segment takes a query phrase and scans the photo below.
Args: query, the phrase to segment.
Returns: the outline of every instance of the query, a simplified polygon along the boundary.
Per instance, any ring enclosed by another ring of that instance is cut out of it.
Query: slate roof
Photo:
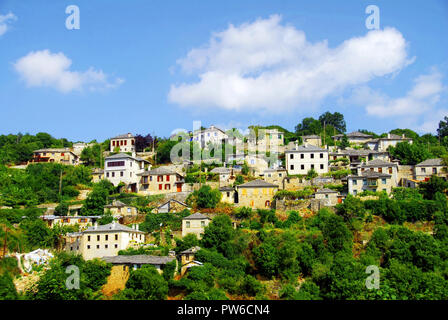
[[[219,188],[219,191],[234,191],[234,188],[230,187],[223,187]]]
[[[321,137],[317,135],[306,135],[302,136],[302,139],[320,139]]]
[[[144,233],[146,233],[142,231],[133,229],[121,224],[117,223],[111,223],[109,224],[96,226],[96,230],[94,226],[90,227],[86,229],[83,233],[88,233],[105,232],[116,231]]]
[[[334,193],[338,193],[337,191],[330,189],[326,188],[322,188],[324,189],[321,189],[314,193],[319,194],[323,194]]]
[[[102,258],[105,262],[115,264],[144,264],[159,265],[163,265],[175,260],[175,257],[164,256],[142,255],[120,255],[116,256],[111,256]]]
[[[131,134],[122,134],[120,135],[119,135],[115,137],[111,138],[112,139],[119,139],[130,138],[134,138],[136,137]],[[129,135],[131,136],[128,136]]]
[[[118,207],[120,208],[128,206],[128,205],[118,200],[113,200],[112,203],[109,204],[104,206],[106,208],[111,208]]]
[[[360,174],[362,175],[350,175],[346,177],[348,178],[389,178],[392,176],[388,174],[371,171],[369,170],[370,171],[365,171]]]
[[[258,179],[239,185],[238,184],[238,188],[248,188],[265,187],[278,187],[278,185],[272,184],[260,179]]]
[[[211,218],[203,214],[199,213],[195,213],[191,215],[184,218],[182,219],[185,220],[196,220],[209,219]]]
[[[429,159],[417,164],[416,166],[420,166],[418,167],[425,166],[443,166],[443,162],[442,159],[438,158],[434,158],[436,159]]]
[[[192,247],[184,251],[180,252],[180,254],[189,254],[194,253],[200,250],[202,248],[198,246],[194,246],[196,247]]]
[[[188,207],[188,205],[182,202],[175,199],[169,199],[169,200],[165,202],[157,207],[158,209],[167,204],[170,202],[175,202],[183,206]]]
[[[77,156],[73,151],[68,148],[45,148],[36,150],[33,151],[34,153],[39,152],[47,152],[52,153],[50,152],[61,153],[71,153],[76,156]]]
[[[398,166],[396,165],[398,164],[389,162],[379,159],[374,159],[376,160],[372,160],[367,163],[363,163],[362,166],[363,167],[383,167]]]
[[[347,134],[346,135],[349,139],[351,137],[355,137],[370,138],[374,136],[370,135],[357,131],[352,132]],[[344,135],[345,134],[339,134],[334,136],[332,137],[343,137]]]
[[[138,157],[134,157],[129,155],[125,153],[119,153],[117,154],[116,154],[106,157],[105,160],[113,159],[117,159],[128,158],[133,159],[137,161],[143,161],[149,163],[149,161],[143,159]]]
[[[219,174],[230,173],[231,171],[231,169],[229,168],[221,167],[217,167],[213,169],[209,172],[213,173],[217,173]]]
[[[286,150],[285,153],[304,152],[328,152],[328,150],[312,145],[301,145],[299,146],[289,150]]]
[[[177,174],[176,172],[162,167],[159,167],[157,168],[137,174],[139,176],[157,175],[172,175]]]

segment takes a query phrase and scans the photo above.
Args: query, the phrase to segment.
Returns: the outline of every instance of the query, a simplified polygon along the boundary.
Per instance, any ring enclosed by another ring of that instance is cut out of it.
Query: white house
[[[415,174],[414,172],[415,178],[417,180],[423,180],[428,179],[433,175],[442,176],[446,176],[447,174],[446,170],[444,170],[444,167],[443,160],[439,158],[435,158],[437,159],[429,159],[417,164],[414,169]]]
[[[296,146],[292,149],[285,151],[286,165],[288,174],[293,175],[306,175],[309,170],[313,169],[319,174],[323,174],[328,172],[328,157],[329,153],[327,149],[323,149],[312,145],[305,144],[305,145]]]
[[[104,170],[105,174],[104,177],[111,182],[116,186],[121,182],[125,183],[127,189],[131,190],[133,192],[137,192],[138,182],[141,180],[138,174],[143,173],[146,169],[150,169],[151,166],[149,162],[140,158],[134,157],[127,154],[120,153],[120,154],[113,155],[105,158],[105,166]]]
[[[393,134],[388,133],[386,137],[375,139],[373,139],[369,141],[365,144],[369,149],[374,150],[382,151],[386,151],[389,146],[394,146],[394,147],[398,144],[396,143],[405,142],[409,142],[411,145],[413,141],[411,138],[407,138],[404,134],[401,136]]]

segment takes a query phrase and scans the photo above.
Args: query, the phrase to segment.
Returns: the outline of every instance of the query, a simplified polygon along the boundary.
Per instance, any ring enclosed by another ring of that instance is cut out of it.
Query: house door
[[[181,184],[177,184],[177,192],[181,192],[182,190],[182,185]]]
[[[268,199],[265,203],[265,207],[270,207],[270,202]]]

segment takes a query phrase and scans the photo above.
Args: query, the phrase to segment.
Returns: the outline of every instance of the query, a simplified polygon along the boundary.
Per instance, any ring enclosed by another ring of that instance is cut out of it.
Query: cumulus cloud
[[[13,21],[17,20],[17,18],[12,12],[9,13],[5,15],[0,15],[0,36],[1,36],[6,33],[9,28],[9,23],[11,23]]]
[[[355,89],[351,97],[342,102],[359,106],[364,106],[367,114],[373,117],[387,119],[391,119],[398,125],[402,127],[411,127],[422,133],[435,132],[439,122],[444,116],[448,114],[448,110],[439,107],[442,95],[447,91],[442,81],[442,75],[437,69],[433,68],[428,74],[424,74],[417,77],[413,80],[413,86],[403,96],[397,97],[391,97],[377,90],[364,86]]]
[[[330,48],[326,40],[314,43],[307,41],[305,33],[292,26],[281,24],[281,16],[275,14],[267,19],[259,19],[251,23],[245,23],[239,26],[230,25],[226,30],[213,34],[208,44],[200,48],[193,49],[183,58],[176,62],[186,74],[199,77],[197,81],[172,85],[168,97],[169,101],[184,106],[222,108],[228,110],[261,110],[274,113],[290,110],[308,109],[316,105],[328,96],[340,93],[349,87],[364,84],[374,78],[395,74],[414,60],[408,56],[406,41],[400,32],[392,28],[370,31],[365,36],[348,39],[334,48]]]
[[[29,52],[27,55],[17,60],[14,64],[14,68],[29,87],[51,87],[56,89],[63,93],[67,93],[76,90],[80,91],[86,88],[93,91],[114,88],[121,84],[125,81],[119,78],[111,79],[101,70],[97,70],[90,68],[86,71],[81,72],[77,71],[71,71],[70,68],[72,61],[61,52],[57,53],[52,53],[48,50]]]

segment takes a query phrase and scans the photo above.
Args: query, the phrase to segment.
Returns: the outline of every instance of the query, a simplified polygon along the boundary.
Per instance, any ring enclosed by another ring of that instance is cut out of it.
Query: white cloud
[[[391,97],[379,91],[363,86],[355,89],[351,97],[345,100],[343,98],[341,103],[365,107],[367,115],[378,118],[393,120],[398,126],[403,127],[415,128],[419,132],[424,133],[433,132],[437,129],[439,121],[448,114],[448,110],[439,107],[442,95],[447,92],[447,88],[443,86],[442,75],[437,69],[433,68],[428,74],[421,75],[413,80],[413,85],[404,96],[398,97]]]
[[[14,64],[14,68],[29,87],[52,87],[64,93],[67,93],[76,90],[82,90],[85,88],[92,91],[114,88],[122,84],[125,80],[118,78],[109,81],[109,76],[105,74],[102,70],[96,70],[90,67],[87,71],[81,72],[68,70],[73,62],[62,53],[52,53],[48,50],[41,51],[31,52],[19,59]]]
[[[335,48],[329,48],[327,41],[312,43],[307,41],[304,32],[292,26],[282,25],[280,16],[274,15],[266,19],[259,19],[251,23],[246,23],[239,26],[230,25],[226,30],[213,34],[208,44],[200,48],[192,49],[186,57],[177,61],[183,71],[188,74],[197,76],[199,81],[172,85],[168,97],[169,101],[184,106],[220,108],[228,110],[259,110],[277,113],[287,110],[308,110],[330,95],[337,94],[350,87],[366,83],[376,77],[395,74],[414,61],[407,54],[407,44],[401,33],[393,28],[370,31],[365,36],[348,39]]]
[[[17,20],[17,18],[12,12],[9,13],[5,15],[0,15],[0,36],[1,36],[6,33],[9,28],[9,26],[8,24],[13,21]]]

